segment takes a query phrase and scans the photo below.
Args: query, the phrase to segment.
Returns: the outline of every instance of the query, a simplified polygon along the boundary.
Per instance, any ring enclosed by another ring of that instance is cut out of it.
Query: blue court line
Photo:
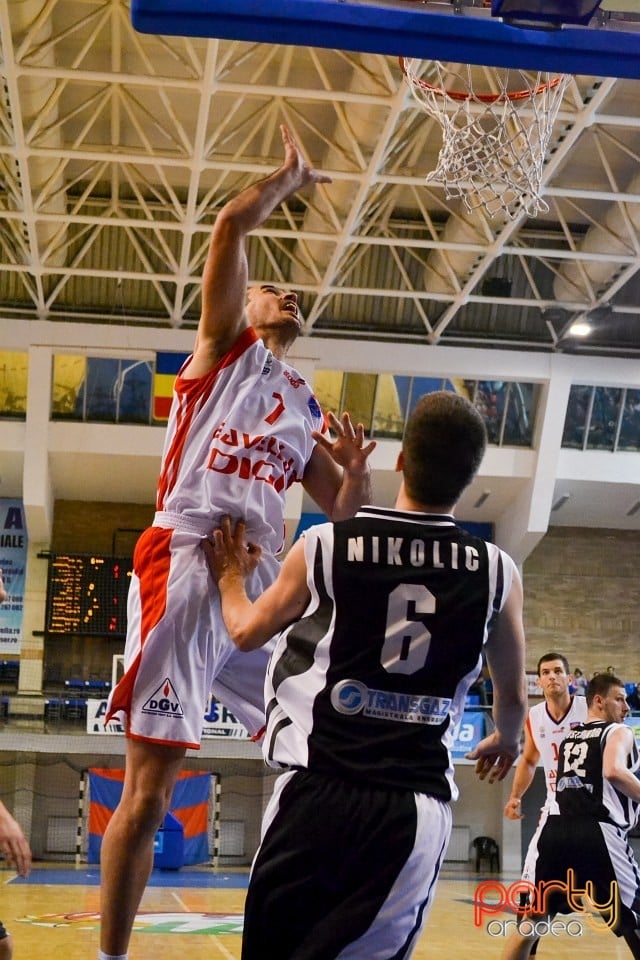
[[[230,888],[247,889],[249,873],[218,873],[213,870],[186,870],[154,870],[147,885],[151,887]],[[45,869],[35,867],[27,878],[14,877],[8,882],[12,884],[47,885],[67,885],[98,886],[100,882],[100,873],[98,868],[92,867],[68,868],[55,868]]]

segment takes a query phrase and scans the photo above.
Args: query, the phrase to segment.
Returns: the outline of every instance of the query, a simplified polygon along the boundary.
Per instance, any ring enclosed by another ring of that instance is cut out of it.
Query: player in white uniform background
[[[640,869],[628,839],[629,831],[637,825],[640,806],[639,753],[632,729],[623,723],[629,712],[623,682],[611,673],[593,675],[586,692],[587,720],[572,730],[560,745],[557,784],[557,814],[548,817],[538,840],[539,853],[533,878],[537,890],[546,892],[537,898],[536,911],[526,918],[527,923],[510,940],[503,960],[527,960],[556,914],[573,914],[579,930],[593,925],[592,913],[600,914],[597,930],[600,935],[608,929],[624,940],[633,958],[640,958]],[[603,944],[601,955],[621,956],[619,949]],[[578,891],[588,891],[586,897],[579,897]],[[574,930],[573,942],[581,940]]]
[[[536,830],[529,844],[522,873],[523,880],[533,883],[535,876],[535,865],[538,854],[538,838],[548,816],[559,814],[555,796],[559,746],[573,728],[587,720],[587,706],[585,698],[570,694],[569,687],[572,679],[567,659],[561,654],[552,651],[541,656],[537,665],[538,685],[542,691],[544,700],[529,709],[525,726],[525,737],[523,750],[516,767],[510,796],[504,810],[505,817],[513,820],[522,819],[521,800],[533,781],[537,766],[541,764],[545,770],[546,794]]]
[[[223,513],[243,517],[268,560],[249,586],[255,596],[278,574],[275,556],[283,542],[285,492],[298,480],[330,519],[348,518],[370,497],[369,455],[376,443],[365,444],[362,426],[354,429],[347,414],[339,420],[329,414],[337,439],[333,444],[326,435],[326,423],[310,388],[285,357],[302,329],[296,294],[268,284],[248,289],[247,235],[263,223],[280,203],[302,188],[329,182],[329,178],[308,165],[287,127],[281,127],[285,161],[276,171],[226,203],[216,218],[203,274],[201,315],[194,350],[177,377],[163,455],[154,522],[137,541],[129,600],[124,676],[111,695],[107,716],[124,713],[128,732],[124,793],[104,836],[101,855],[101,960],[125,960],[133,922],[153,864],[153,839],[167,809],[187,747],[199,747],[205,709],[211,689],[254,735],[264,725],[264,675],[270,649],[241,658],[224,629],[215,588],[211,584],[201,543]]]

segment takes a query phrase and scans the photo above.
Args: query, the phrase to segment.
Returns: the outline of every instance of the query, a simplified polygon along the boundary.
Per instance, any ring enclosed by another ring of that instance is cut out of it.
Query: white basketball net
[[[445,64],[430,60],[428,78],[418,75],[425,61],[400,57],[406,80],[422,109],[437,120],[443,131],[443,143],[439,154],[437,168],[427,175],[427,182],[443,183],[447,199],[461,198],[470,212],[482,206],[491,217],[499,213],[513,219],[524,210],[530,217],[549,210],[540,194],[545,156],[554,124],[570,76],[497,69],[492,72],[493,90],[487,94],[474,91],[470,66]]]

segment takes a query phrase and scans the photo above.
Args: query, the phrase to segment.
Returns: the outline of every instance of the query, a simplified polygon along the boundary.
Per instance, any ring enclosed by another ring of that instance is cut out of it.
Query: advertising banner
[[[27,561],[27,531],[25,514],[22,499],[0,499],[0,565],[5,589],[8,595],[6,601],[0,605],[0,658],[7,659],[20,653],[22,639],[26,565]]]

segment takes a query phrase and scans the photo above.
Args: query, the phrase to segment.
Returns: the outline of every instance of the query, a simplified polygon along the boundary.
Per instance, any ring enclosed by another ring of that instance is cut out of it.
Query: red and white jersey
[[[551,717],[546,701],[539,702],[529,710],[526,723],[534,744],[540,755],[540,762],[544,767],[547,790],[546,800],[543,809],[552,814],[559,814],[555,796],[559,750],[560,744],[575,727],[587,721],[587,706],[585,697],[572,696],[570,705],[564,716],[558,722]]]
[[[291,484],[301,480],[315,443],[310,432],[326,428],[323,414],[308,384],[292,367],[274,357],[250,326],[242,333],[229,352],[208,373],[197,379],[183,379],[181,370],[176,379],[163,454],[156,509],[168,517],[155,519],[162,525],[171,525],[171,517],[178,517],[207,533],[224,514],[245,519],[250,538],[274,555],[283,545],[283,516],[286,491]]]

